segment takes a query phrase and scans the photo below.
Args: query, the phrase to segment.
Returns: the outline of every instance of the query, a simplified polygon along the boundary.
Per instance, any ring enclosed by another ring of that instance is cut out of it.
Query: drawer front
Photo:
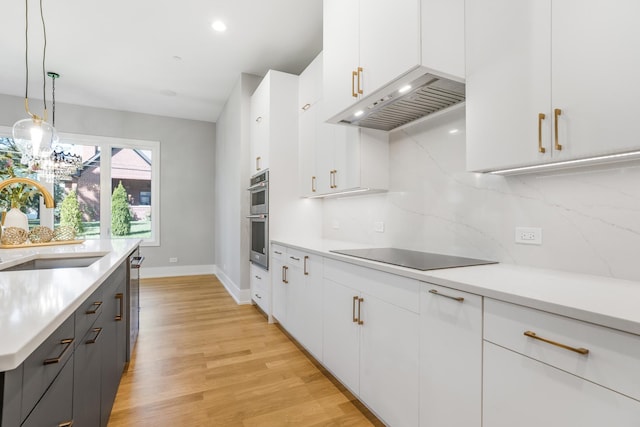
[[[286,261],[289,266],[302,268],[304,260],[305,253],[289,248],[287,248]]]
[[[384,301],[397,306],[414,312],[419,314],[419,281],[343,262],[325,258],[324,261],[324,278],[336,282],[353,289],[376,297]]]
[[[72,355],[74,347],[74,316],[71,316],[54,332],[25,360],[24,365],[21,418],[24,419],[31,411],[35,405],[49,387],[67,361]]]
[[[638,355],[640,355],[640,336],[529,308],[485,298],[484,317],[484,339],[493,343],[525,355],[636,399],[640,401],[640,369],[638,369]],[[536,335],[530,337],[524,333]]]
[[[286,260],[287,249],[284,247],[276,244],[272,244],[271,246],[271,250],[272,258],[275,259],[282,260]]]
[[[101,285],[76,311],[75,314],[75,337],[83,337],[91,327],[102,312],[102,308],[104,303],[103,296],[103,290]],[[76,339],[76,347],[79,341]]]
[[[269,305],[269,288],[268,284],[269,278],[269,272],[253,264],[250,264],[250,275],[251,299],[266,313],[268,313]]]

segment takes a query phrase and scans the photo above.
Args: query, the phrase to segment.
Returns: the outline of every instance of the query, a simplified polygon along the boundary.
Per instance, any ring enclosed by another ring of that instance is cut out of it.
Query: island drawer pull
[[[524,334],[525,336],[547,343],[567,350],[578,353],[585,356],[589,354],[589,350],[584,348],[579,348],[573,347],[560,343],[544,338],[538,336],[535,332],[529,331],[525,331]]]
[[[58,424],[58,427],[72,427],[73,425],[73,420],[72,420],[70,421],[69,421]]]
[[[309,275],[309,272],[307,268],[307,261],[309,260],[309,256],[305,256],[304,259],[304,265],[303,272],[304,270],[304,275]]]
[[[95,334],[95,335],[93,338],[89,339],[84,343],[88,344],[92,344],[96,343],[101,333],[103,328],[99,327],[97,327],[92,330]]]
[[[116,299],[119,300],[119,314],[115,316],[115,321],[121,321],[123,320],[124,312],[124,297],[123,293],[117,293],[115,296]]]
[[[428,292],[435,295],[451,299],[457,301],[461,303],[465,300],[464,299],[463,297],[456,297],[444,294],[441,293],[434,289],[432,289]]]
[[[300,261],[300,258],[298,257],[290,256],[290,259],[297,261]]]
[[[353,296],[352,307],[352,312],[353,322],[356,323],[358,322],[358,318],[356,316],[355,310],[356,303],[358,300],[358,296]]]
[[[90,306],[95,308],[86,311],[85,314],[96,314],[97,312],[100,308],[103,302],[101,301],[96,301]]]
[[[361,296],[358,300],[358,322],[357,320],[358,325],[363,325],[364,323],[361,319],[361,307],[362,303],[364,300]]]
[[[44,365],[55,364],[59,363],[62,359],[67,351],[72,347],[71,345],[74,341],[73,337],[68,339],[61,339],[60,344],[64,346],[62,350],[58,356],[54,358],[45,359],[43,363]]]

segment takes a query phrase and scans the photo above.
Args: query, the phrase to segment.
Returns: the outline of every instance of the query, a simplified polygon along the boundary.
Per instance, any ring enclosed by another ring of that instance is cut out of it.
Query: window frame
[[[142,239],[141,246],[160,246],[160,141],[123,138],[58,132],[60,144],[72,144],[96,146],[100,147],[100,189],[100,212],[109,212],[109,220],[100,220],[100,239],[106,238],[111,239],[111,197],[113,190],[111,183],[111,163],[112,149],[117,148],[139,149],[151,151],[151,227],[151,237]],[[12,137],[12,128],[0,125],[0,136],[7,137]],[[51,218],[46,218],[42,223],[53,224],[53,210],[50,214]],[[49,190],[53,189],[53,184],[43,183]]]

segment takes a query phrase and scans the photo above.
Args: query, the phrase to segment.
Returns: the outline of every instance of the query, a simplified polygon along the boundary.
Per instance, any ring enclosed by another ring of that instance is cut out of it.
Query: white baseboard
[[[250,304],[251,302],[250,289],[241,289],[222,271],[217,269],[216,275],[227,291],[234,299],[238,304]]]
[[[192,265],[186,266],[164,267],[145,267],[144,264],[140,271],[141,278],[150,278],[167,277],[184,276],[210,274],[216,274],[216,265]]]
[[[167,277],[186,276],[210,274],[216,275],[227,291],[238,304],[251,304],[250,289],[241,289],[223,272],[218,270],[215,265],[193,265],[191,266],[161,267],[144,267],[140,269],[141,278],[150,278]]]

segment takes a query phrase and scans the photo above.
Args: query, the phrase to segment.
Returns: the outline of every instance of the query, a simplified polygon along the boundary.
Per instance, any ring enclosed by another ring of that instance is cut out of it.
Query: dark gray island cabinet
[[[0,373],[0,427],[79,426],[85,427],[106,426],[126,362],[128,332],[126,328],[127,306],[127,273],[128,259],[119,265],[91,296],[70,316],[16,369]]]

